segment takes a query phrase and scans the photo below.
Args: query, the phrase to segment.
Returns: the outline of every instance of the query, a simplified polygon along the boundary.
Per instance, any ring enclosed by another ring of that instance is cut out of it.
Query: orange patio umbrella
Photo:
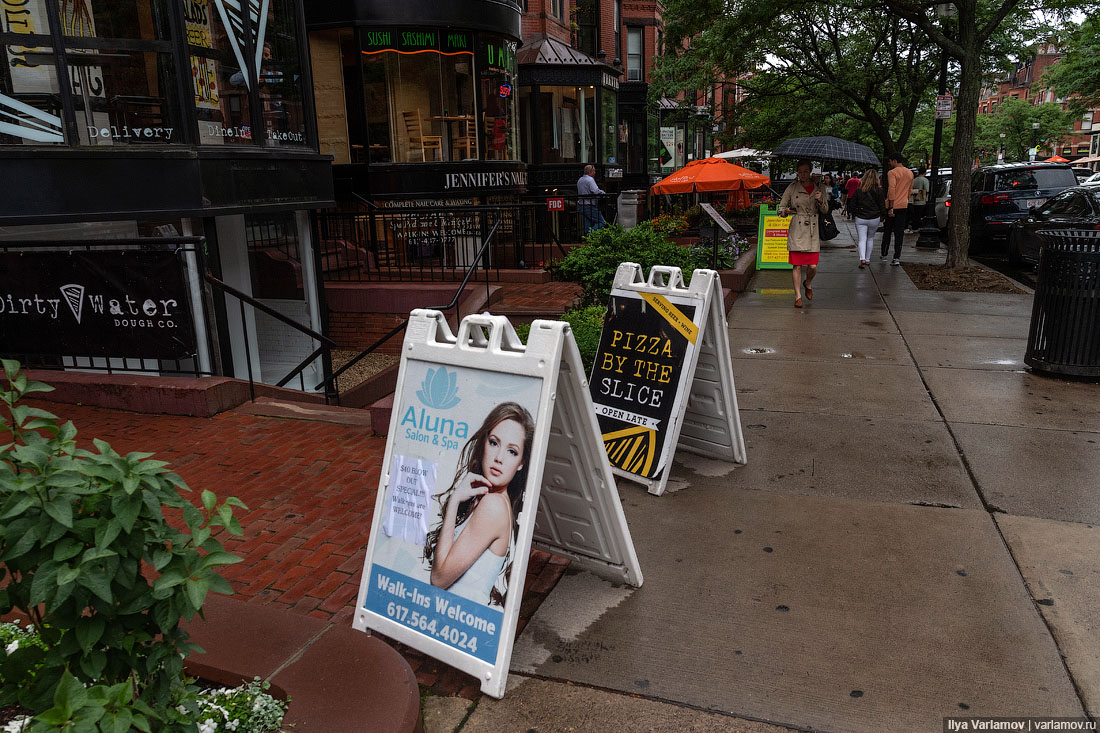
[[[770,178],[722,159],[714,157],[689,162],[684,168],[671,174],[651,187],[652,193],[663,194],[727,191],[761,187],[770,184]]]
[[[1043,162],[1066,163],[1070,162],[1069,160],[1057,155],[1047,159]]]

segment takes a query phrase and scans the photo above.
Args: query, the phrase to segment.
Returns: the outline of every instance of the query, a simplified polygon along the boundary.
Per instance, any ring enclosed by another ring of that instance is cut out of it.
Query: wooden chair
[[[462,159],[476,159],[478,155],[477,127],[475,118],[472,116],[466,119],[459,120],[461,130],[461,134],[453,140],[452,147],[453,152],[463,151]]]
[[[408,149],[410,157],[414,149],[419,149],[422,161],[426,162],[426,150],[436,150],[436,160],[442,160],[442,136],[434,135],[424,135],[420,113],[418,109],[414,111],[405,111],[401,113],[404,123]]]

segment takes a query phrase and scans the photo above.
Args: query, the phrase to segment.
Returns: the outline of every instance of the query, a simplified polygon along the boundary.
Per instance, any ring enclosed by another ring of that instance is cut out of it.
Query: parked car
[[[1083,185],[1100,184],[1100,172],[1096,172],[1098,173],[1093,173],[1090,177],[1083,181]]]
[[[1077,185],[1077,181],[1069,165],[1043,162],[1001,164],[981,167],[973,174],[971,201],[970,226],[971,241],[970,248],[971,252],[1005,252],[1010,227],[1015,221],[1026,217],[1030,208],[1042,206],[1048,199],[1068,188]]]
[[[1084,185],[1069,188],[1054,196],[1040,206],[1032,207],[1024,218],[1016,220],[1011,227],[1008,244],[1009,261],[1015,265],[1026,264],[1037,265],[1043,239],[1037,231],[1051,229],[1100,229],[1100,185]]]
[[[1080,184],[1085,183],[1089,178],[1093,176],[1094,172],[1092,169],[1084,167],[1072,167],[1072,171]]]

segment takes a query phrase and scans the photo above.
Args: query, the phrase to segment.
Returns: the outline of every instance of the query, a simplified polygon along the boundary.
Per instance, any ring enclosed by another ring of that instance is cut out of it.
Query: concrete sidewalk
[[[841,222],[842,236],[824,248],[813,300],[795,310],[789,271],[762,272],[728,314],[738,399],[750,462],[740,467],[680,453],[671,482],[680,490],[657,498],[624,481],[619,487],[646,579],[642,589],[617,588],[584,572],[568,571],[516,641],[512,689],[503,700],[425,699],[426,729],[432,731],[538,730],[770,730],[771,726],[832,731],[940,731],[946,716],[1093,716],[1100,710],[1100,386],[1033,376],[1022,365],[1032,297],[919,291],[901,268],[877,261],[860,271],[849,222]],[[909,236],[901,259],[942,263],[944,252],[917,252]]]

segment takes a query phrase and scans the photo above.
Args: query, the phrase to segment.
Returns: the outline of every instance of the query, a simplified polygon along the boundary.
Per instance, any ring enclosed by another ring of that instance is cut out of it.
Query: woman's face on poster
[[[495,490],[505,489],[515,476],[516,472],[522,468],[525,436],[525,429],[518,421],[508,419],[500,422],[490,430],[485,442],[482,463],[483,474],[490,482]]]

